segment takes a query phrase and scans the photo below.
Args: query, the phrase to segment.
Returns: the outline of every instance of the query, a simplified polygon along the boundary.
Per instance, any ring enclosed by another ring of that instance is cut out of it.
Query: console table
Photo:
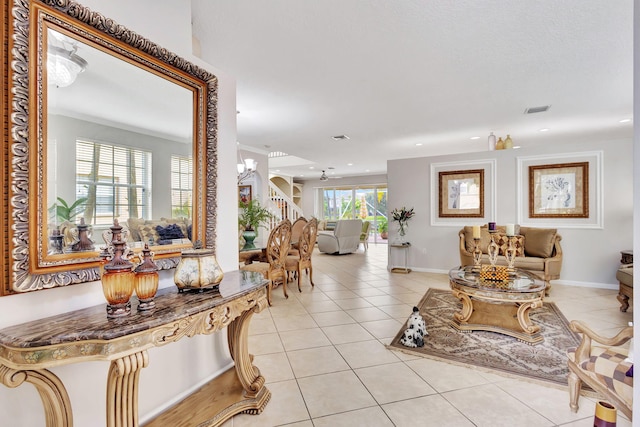
[[[140,370],[149,364],[148,349],[164,345],[199,334],[210,334],[227,327],[230,354],[236,366],[212,381],[205,412],[196,414],[192,411],[183,417],[193,424],[219,425],[237,413],[259,414],[263,411],[271,395],[259,370],[252,363],[252,357],[248,352],[247,335],[251,316],[267,307],[266,288],[267,282],[260,273],[237,271],[226,274],[218,290],[179,292],[175,287],[161,289],[155,299],[156,308],[150,315],[137,314],[137,302],[132,299],[132,315],[117,319],[107,319],[104,304],[10,327],[0,330],[0,383],[12,388],[28,382],[35,386],[43,402],[47,426],[73,426],[73,417],[69,396],[61,380],[47,368],[88,361],[102,360],[110,362],[106,389],[107,402],[106,425],[110,427],[138,426],[138,386]],[[174,423],[159,421],[159,425],[179,425]]]

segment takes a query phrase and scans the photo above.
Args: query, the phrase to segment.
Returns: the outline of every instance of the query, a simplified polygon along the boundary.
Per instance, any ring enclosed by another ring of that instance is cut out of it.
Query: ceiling
[[[280,151],[302,159],[282,168],[270,161],[270,169],[299,180],[317,179],[323,169],[338,176],[364,175],[386,173],[386,160],[487,150],[487,137],[491,131],[504,138],[509,133],[516,146],[526,147],[572,143],[592,139],[613,140],[633,137],[632,119],[633,42],[633,0],[578,0],[548,1],[512,0],[405,0],[399,1],[315,0],[192,0],[193,34],[200,43],[202,59],[237,78],[238,140],[242,146],[262,152]],[[524,114],[525,108],[551,105],[547,112]],[[334,141],[332,136],[345,134],[351,139]]]

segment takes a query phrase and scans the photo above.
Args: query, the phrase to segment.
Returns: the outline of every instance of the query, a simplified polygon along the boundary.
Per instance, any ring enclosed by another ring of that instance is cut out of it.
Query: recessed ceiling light
[[[342,134],[344,135],[340,135],[332,136],[332,139],[337,140],[346,140],[350,139],[349,136]]]
[[[631,121],[631,119],[623,119],[618,122],[620,123],[627,123]]]
[[[353,166],[353,163],[347,163],[347,166]]]
[[[480,139],[480,137],[478,136],[474,136],[469,139],[474,140]]]
[[[312,169],[310,170],[314,169],[314,166],[310,166],[309,169]]]
[[[522,147],[520,146],[513,146],[512,149],[519,149]]]
[[[370,172],[370,170],[368,169],[366,169],[365,172]]]
[[[538,130],[541,132],[546,132],[550,130],[547,128],[543,128]]]
[[[280,172],[280,170],[278,169],[276,170],[274,171],[276,172]]]
[[[417,143],[414,145],[418,146],[422,146],[424,144],[422,143]]]

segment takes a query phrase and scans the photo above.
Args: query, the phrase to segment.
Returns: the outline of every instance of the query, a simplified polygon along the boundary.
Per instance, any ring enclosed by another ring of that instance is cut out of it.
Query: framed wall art
[[[536,165],[529,166],[529,218],[589,218],[589,162]]]
[[[243,203],[247,203],[251,201],[252,199],[252,186],[250,185],[239,185],[238,188],[238,197],[239,201]]]
[[[441,218],[484,218],[484,169],[475,169],[473,170],[444,171],[438,172],[438,216]]]

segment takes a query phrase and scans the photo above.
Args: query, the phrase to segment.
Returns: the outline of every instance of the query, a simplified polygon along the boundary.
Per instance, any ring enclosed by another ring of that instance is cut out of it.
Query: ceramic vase
[[[174,281],[180,292],[186,289],[199,289],[212,288],[217,287],[222,280],[224,275],[215,257],[213,249],[194,249],[183,251],[181,259],[174,273]]]
[[[594,427],[615,427],[617,424],[617,419],[616,408],[612,405],[606,402],[598,401],[595,408]]]
[[[159,283],[158,266],[153,262],[151,252],[147,243],[145,246],[142,252],[142,262],[134,269],[135,277],[135,291],[139,301],[138,311],[147,311],[153,309],[155,306],[154,298],[157,292]]]

